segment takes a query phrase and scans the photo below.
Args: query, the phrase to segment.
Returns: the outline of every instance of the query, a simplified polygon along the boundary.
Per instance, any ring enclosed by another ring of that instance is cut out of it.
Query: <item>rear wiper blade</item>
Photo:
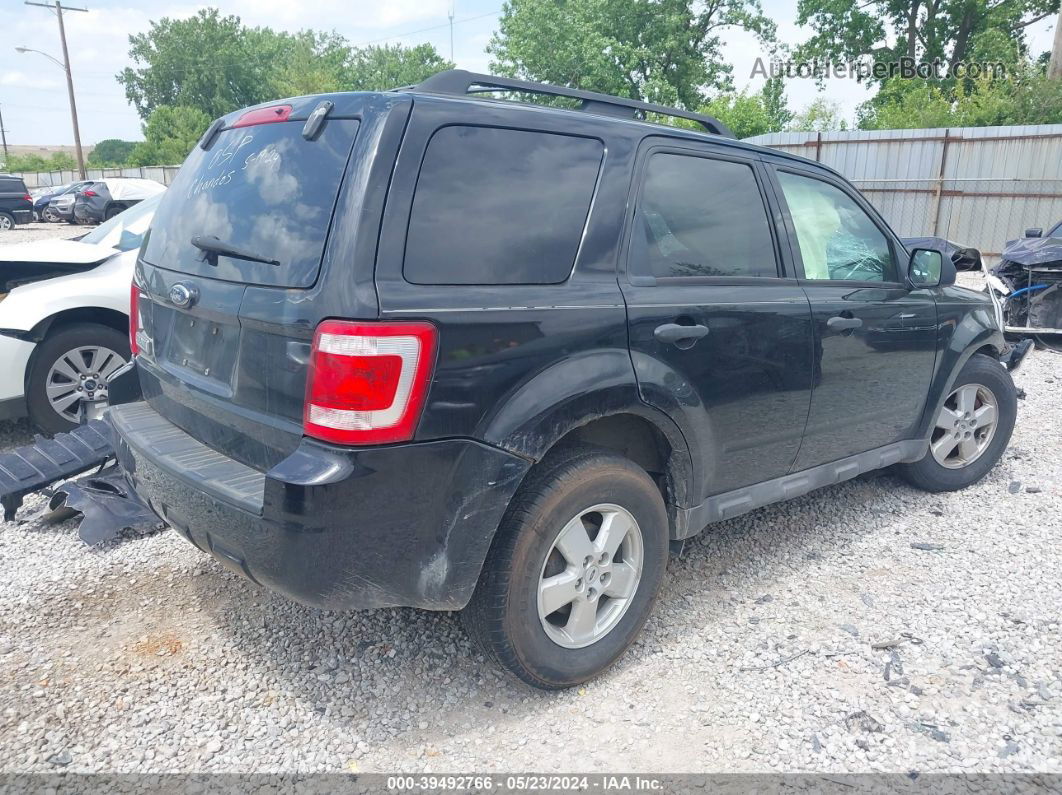
[[[209,260],[212,265],[217,265],[217,256],[221,255],[233,258],[279,266],[280,262],[274,259],[265,258],[241,248],[225,242],[213,235],[196,235],[191,238],[191,244],[205,253],[204,258]]]

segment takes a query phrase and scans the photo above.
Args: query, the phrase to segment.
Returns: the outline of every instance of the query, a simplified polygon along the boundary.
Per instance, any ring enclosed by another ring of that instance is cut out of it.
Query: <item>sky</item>
[[[222,0],[205,4],[165,0],[64,0],[66,5],[88,7],[90,11],[64,13],[78,106],[82,141],[86,145],[106,138],[141,139],[141,122],[113,76],[128,64],[128,35],[146,31],[152,18],[192,16],[199,8],[215,5],[225,14],[238,14],[247,25],[293,31],[306,28],[337,31],[353,45],[432,43],[443,56],[450,56],[449,0],[316,0],[304,3],[293,0]],[[5,32],[0,39],[0,110],[10,144],[35,145],[72,144],[73,140],[63,70],[38,53],[17,53],[16,45],[37,49],[62,60],[57,23],[52,11],[7,0],[4,15]],[[503,0],[454,0],[453,58],[459,68],[482,72],[489,71],[489,57],[483,51],[496,27]],[[736,86],[758,90],[763,78],[750,78],[757,56],[768,57],[753,35],[738,31],[724,32],[724,57],[733,64]],[[794,45],[806,39],[810,32],[795,25],[796,0],[761,0],[765,13],[777,22],[781,41]],[[844,116],[853,120],[857,106],[868,97],[867,91],[853,80],[830,80],[827,98],[838,103]],[[819,91],[813,80],[789,80],[786,85],[790,108],[797,111],[815,99]],[[1052,18],[1029,28],[1033,53],[1050,49],[1054,22]]]

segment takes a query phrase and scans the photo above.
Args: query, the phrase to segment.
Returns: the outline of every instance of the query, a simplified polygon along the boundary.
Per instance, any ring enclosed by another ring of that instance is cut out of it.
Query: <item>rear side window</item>
[[[777,277],[778,273],[773,242],[765,206],[752,167],[746,163],[669,153],[655,153],[649,159],[635,215],[629,260],[629,272],[658,278],[681,277]]]
[[[546,284],[564,282],[572,271],[602,161],[603,147],[599,140],[547,133],[472,126],[449,126],[436,131],[428,144],[418,180],[408,230],[403,270],[406,281],[419,284]]]
[[[316,280],[339,189],[359,124],[357,120],[329,119],[316,139],[310,142],[301,136],[304,121],[292,121],[229,129],[219,134],[208,151],[196,145],[161,200],[142,253],[144,260],[161,268],[237,282],[284,287],[310,287]],[[204,257],[204,251],[190,243],[195,236],[209,238],[262,259],[277,261],[277,265],[231,256]]]

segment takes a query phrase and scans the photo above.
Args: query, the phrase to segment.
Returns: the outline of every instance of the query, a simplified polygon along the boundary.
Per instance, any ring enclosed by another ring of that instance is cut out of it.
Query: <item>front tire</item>
[[[962,368],[935,420],[928,450],[922,459],[913,463],[900,465],[899,472],[911,484],[926,491],[939,492],[963,489],[983,479],[1000,459],[1009,442],[1015,424],[1017,409],[1016,389],[1009,373],[1003,366],[988,356],[976,354]]]
[[[668,546],[668,523],[661,493],[645,471],[621,456],[598,448],[581,447],[549,454],[529,475],[511,503],[486,560],[472,600],[461,614],[464,626],[486,655],[528,684],[545,689],[567,688],[593,678],[614,663],[638,636],[653,606],[665,571]]]
[[[128,336],[110,327],[92,322],[60,327],[48,335],[35,351],[28,375],[26,389],[27,410],[32,423],[48,436],[71,430],[78,425],[79,411],[83,398],[106,399],[107,382],[114,372],[130,359]]]

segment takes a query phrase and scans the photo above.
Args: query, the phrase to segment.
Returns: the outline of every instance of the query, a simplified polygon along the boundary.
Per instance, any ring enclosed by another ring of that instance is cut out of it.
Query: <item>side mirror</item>
[[[916,287],[931,287],[955,283],[955,266],[949,259],[945,259],[939,250],[927,249],[914,249],[911,253],[908,269],[908,277],[912,285]]]
[[[1024,237],[1029,238],[1039,238],[1043,236],[1043,228],[1027,228],[1024,233]]]

